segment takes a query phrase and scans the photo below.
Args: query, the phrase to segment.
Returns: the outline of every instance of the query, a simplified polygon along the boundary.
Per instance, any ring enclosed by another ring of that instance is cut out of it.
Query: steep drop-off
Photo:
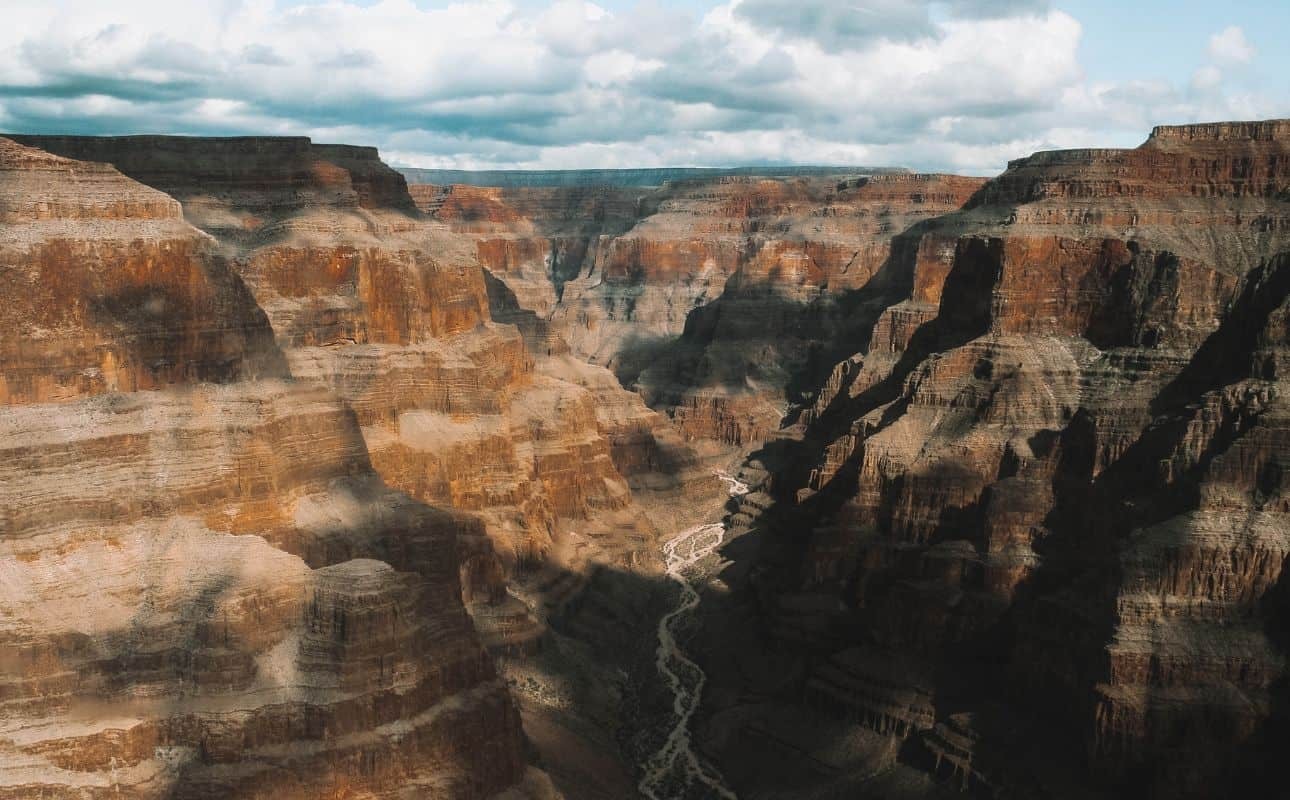
[[[614,693],[628,690],[614,665],[553,657],[534,666],[534,659],[553,645],[551,625],[569,602],[597,589],[596,575],[604,568],[658,570],[656,523],[678,515],[667,507],[678,499],[720,495],[719,484],[665,422],[604,370],[581,362],[498,282],[488,280],[470,243],[419,211],[401,176],[381,163],[374,149],[314,144],[302,138],[23,137],[24,141],[64,155],[103,161],[181,201],[185,219],[214,238],[212,249],[240,279],[271,327],[279,358],[296,382],[326,389],[337,396],[355,423],[371,468],[385,483],[426,504],[470,513],[473,523],[454,540],[463,595],[479,632],[516,686],[510,658],[523,662],[523,681],[566,681],[610,693],[586,705],[614,704]],[[612,721],[571,736],[628,773],[616,747],[617,724]],[[551,708],[521,693],[527,720],[535,721]],[[543,761],[562,774],[562,753],[554,750]],[[650,513],[633,499],[635,494],[660,508]],[[539,730],[531,735],[545,756],[544,738]]]
[[[728,549],[735,596],[709,623],[723,631],[704,660],[715,678],[705,736],[736,786],[754,797],[815,787],[913,797],[951,787],[1002,797],[1242,797],[1267,778],[1285,732],[1286,560],[1290,552],[1290,510],[1286,482],[1290,429],[1285,367],[1290,339],[1290,121],[1161,127],[1139,149],[1053,152],[1015,161],[959,211],[914,227],[889,265],[910,290],[881,313],[866,344],[838,363],[812,403],[752,463],[772,472],[734,518],[751,531]],[[800,770],[790,777],[766,771],[767,752]]]
[[[0,278],[8,336],[0,352],[0,797],[285,797],[548,796],[558,787],[570,797],[615,797],[729,786],[743,796],[1246,797],[1274,776],[1286,737],[1290,438],[1290,121],[1159,127],[1139,149],[1036,153],[993,180],[910,174],[689,179],[659,186],[409,186],[370,149],[278,138],[28,137],[0,141]],[[719,469],[737,447],[746,455],[721,526]]]
[[[610,367],[625,385],[636,387],[652,407],[668,412],[686,436],[744,446],[761,440],[777,428],[789,402],[798,401],[810,377],[855,348],[834,353],[834,343],[864,336],[889,296],[906,290],[887,265],[901,233],[917,222],[958,209],[983,182],[955,176],[892,173],[857,177],[779,179],[739,176],[677,182],[652,191],[608,186],[570,189],[513,189],[412,186],[423,209],[475,243],[480,262],[515,294],[518,302],[566,340],[577,357]]]
[[[70,160],[0,138],[0,273],[7,333],[0,354],[0,793],[5,798],[424,796],[485,798],[523,783],[540,790],[541,776],[527,773],[519,714],[471,626],[460,596],[460,541],[482,536],[480,522],[428,506],[386,485],[374,471],[355,414],[336,394],[294,379],[266,317],[213,241],[183,220],[178,202],[101,164]]]

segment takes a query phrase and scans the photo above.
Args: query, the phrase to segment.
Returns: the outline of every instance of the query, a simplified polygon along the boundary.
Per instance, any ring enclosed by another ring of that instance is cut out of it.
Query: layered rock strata
[[[657,532],[648,512],[633,500],[632,486],[663,503],[719,489],[659,414],[655,414],[606,371],[571,358],[562,339],[479,266],[497,249],[462,236],[447,221],[475,219],[483,198],[449,197],[439,204],[439,219],[426,217],[399,175],[381,163],[373,149],[315,145],[303,139],[230,139],[32,137],[27,141],[68,154],[110,161],[135,178],[180,199],[186,219],[213,237],[212,249],[241,280],[270,325],[280,364],[300,384],[324,388],[343,402],[371,468],[384,482],[426,504],[470,513],[478,522],[460,526],[453,544],[461,590],[478,631],[515,686],[517,667],[551,642],[551,622],[565,604],[588,588],[600,569],[652,568]],[[584,747],[610,762],[620,760],[612,732],[598,731]],[[548,724],[549,697],[523,698],[529,728]],[[574,710],[572,720],[558,719],[556,737],[581,739],[586,725]],[[620,684],[619,674],[600,666],[589,681]],[[568,756],[534,735],[539,751],[557,761]],[[565,663],[539,665],[560,672]],[[560,775],[573,772],[552,761]]]
[[[801,439],[774,452],[774,504],[745,510],[750,525],[760,518],[762,555],[751,582],[769,635],[813,655],[800,662],[807,695],[827,695],[823,708],[904,740],[943,776],[1000,796],[1062,796],[1078,789],[1169,796],[1223,796],[1268,775],[1258,765],[1285,728],[1285,565],[1290,546],[1284,465],[1290,453],[1284,366],[1290,333],[1285,324],[1290,287],[1290,121],[1161,127],[1138,149],[1047,152],[1014,162],[963,208],[910,230],[890,266],[911,288],[881,312],[866,345],[838,364],[793,432]]]
[[[549,347],[492,317],[520,310],[491,295],[476,256],[488,253],[442,224],[423,218],[400,175],[380,162],[374,149],[313,144],[303,139],[232,139],[33,137],[29,141],[60,152],[110,161],[132,176],[181,200],[187,219],[210,234],[266,314],[293,376],[335,390],[353,408],[375,467],[386,481],[427,502],[484,514],[501,559],[509,565],[541,559],[550,551],[559,520],[585,520],[601,510],[625,508],[632,498],[616,463],[651,462],[652,430],[666,437],[661,421],[636,400],[586,368],[561,360],[558,338]],[[479,202],[460,198],[441,206],[442,216],[470,218]]]
[[[101,164],[76,161],[0,139],[0,272],[10,333],[0,354],[0,451],[0,797],[481,797],[542,782],[527,774],[518,712],[475,634],[460,597],[458,542],[483,535],[479,522],[425,505],[389,487],[375,474],[354,412],[335,393],[294,379],[266,316],[212,239],[184,221],[178,202]]]
[[[779,179],[738,176],[677,182],[652,191],[620,187],[542,189],[412,186],[421,208],[474,241],[482,264],[515,295],[517,303],[564,337],[577,357],[610,367],[625,385],[635,385],[652,406],[673,415],[685,435],[739,445],[755,442],[777,428],[790,400],[800,400],[800,373],[827,369],[837,357],[817,350],[822,342],[866,336],[876,299],[902,288],[886,268],[896,236],[920,220],[958,209],[982,182],[972,178],[894,173],[856,177]]]

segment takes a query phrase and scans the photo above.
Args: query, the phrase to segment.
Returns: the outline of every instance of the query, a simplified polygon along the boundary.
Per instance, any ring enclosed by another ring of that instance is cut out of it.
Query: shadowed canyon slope
[[[412,188],[427,211],[474,239],[482,263],[587,359],[607,364],[690,436],[714,438],[756,449],[742,476],[756,486],[729,521],[749,532],[726,548],[728,594],[714,592],[700,654],[715,682],[699,736],[740,790],[763,797],[855,790],[914,796],[951,787],[1004,796],[1081,796],[1133,791],[1152,796],[1239,794],[1267,779],[1266,756],[1285,733],[1285,563],[1290,545],[1284,478],[1290,452],[1283,396],[1290,233],[1290,122],[1159,127],[1140,149],[1040,152],[987,183],[941,176],[892,175],[829,181],[736,179],[675,183],[656,190]]]
[[[684,434],[749,445],[777,428],[788,400],[797,398],[804,378],[852,351],[831,355],[832,341],[865,334],[868,318],[905,287],[887,266],[900,234],[919,221],[958,209],[983,182],[977,179],[938,175],[885,174],[847,178],[771,179],[732,175],[708,181],[683,181],[654,190],[608,187],[501,189],[466,186],[412,186],[421,208],[474,241],[481,264],[513,291],[520,304],[550,321],[579,357],[609,366],[626,385],[635,385],[652,406],[670,410]]]
[[[1273,776],[1286,737],[1290,438],[1290,121],[1161,127],[1138,149],[1035,153],[992,180],[906,173],[687,176],[662,185],[410,186],[370,148],[314,144],[305,138],[37,137],[0,138],[0,313],[9,332],[0,353],[0,797],[628,797],[673,718],[654,664],[656,626],[676,596],[660,557],[669,539],[725,518],[720,554],[693,560],[702,600],[676,640],[707,677],[691,736],[709,771],[744,797],[1244,797]],[[714,473],[735,459],[741,492],[729,500]]]
[[[709,672],[718,675],[707,735],[737,787],[764,787],[784,779],[757,762],[759,752],[811,752],[816,759],[780,790],[801,791],[804,784],[915,794],[906,767],[924,769],[958,787],[996,796],[1244,796],[1272,778],[1269,765],[1285,736],[1286,561],[1290,548],[1286,463],[1290,456],[1290,414],[1285,407],[1290,271],[1290,122],[1161,127],[1137,150],[1042,153],[1014,162],[960,210],[910,229],[889,266],[909,292],[882,312],[866,341],[836,367],[812,400],[758,457],[774,476],[740,510],[749,538],[732,548],[729,582],[744,589],[728,613],[752,619],[756,634],[709,647]],[[779,663],[790,679],[755,674],[756,664]]]

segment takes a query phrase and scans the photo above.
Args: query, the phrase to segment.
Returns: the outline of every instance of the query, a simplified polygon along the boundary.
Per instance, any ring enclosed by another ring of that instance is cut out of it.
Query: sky
[[[534,0],[0,0],[0,132],[85,134],[306,135],[317,141],[375,145],[392,165],[448,168],[587,168],[785,164],[886,165],[990,176],[1035,149],[1138,145],[1156,124],[1290,116],[1290,2],[1107,0]]]

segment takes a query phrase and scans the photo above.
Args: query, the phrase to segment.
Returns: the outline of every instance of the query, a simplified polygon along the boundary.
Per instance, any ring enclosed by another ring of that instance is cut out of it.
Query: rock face
[[[285,138],[13,137],[0,145],[0,402],[0,797],[544,797],[555,791],[526,751],[573,797],[629,797],[650,702],[659,539],[698,522],[721,485],[706,472],[737,445],[747,454],[726,522],[732,539],[689,648],[707,674],[706,703],[693,736],[742,796],[1248,797],[1275,774],[1290,728],[1286,665],[1290,543],[1290,121],[1161,127],[1138,149],[1036,153],[993,180],[899,173],[703,177],[654,186],[409,186],[371,150]]]
[[[656,188],[669,182],[741,176],[788,177],[830,177],[838,175],[896,174],[905,170],[887,168],[808,166],[772,166],[768,167],[701,168],[655,168],[548,170],[459,170],[400,168],[400,172],[412,184],[451,184],[508,189],[606,187]]]
[[[177,201],[100,163],[87,163],[0,139],[0,272],[7,334],[0,357],[0,709],[0,797],[486,797],[528,781],[518,712],[469,623],[459,581],[462,543],[483,537],[480,521],[425,505],[385,484],[374,470],[356,414],[335,392],[296,378],[266,315],[216,242],[184,221]],[[378,180],[353,194],[380,195]]]
[[[653,563],[656,531],[649,515],[633,501],[632,484],[667,503],[716,481],[699,477],[702,468],[661,417],[604,371],[569,357],[567,345],[478,264],[493,252],[421,213],[399,174],[379,162],[375,149],[314,144],[304,139],[192,139],[168,137],[19,137],[28,144],[71,157],[109,163],[156,192],[173,222],[201,244],[238,292],[259,338],[245,337],[267,353],[265,363],[245,367],[199,340],[191,349],[220,356],[229,380],[268,372],[332,399],[344,440],[358,452],[369,480],[406,494],[405,502],[461,512],[449,537],[410,544],[408,559],[432,549],[443,560],[487,647],[497,655],[531,654],[550,635],[543,597],[552,572],[579,576],[561,591],[578,593],[601,564],[623,567]],[[238,315],[220,308],[207,336],[220,346],[236,345]],[[336,499],[312,507],[318,523],[371,515]],[[457,198],[440,205],[468,219],[486,198]],[[497,727],[498,748],[515,734],[513,706],[506,706],[508,728]],[[193,365],[168,366],[196,379],[210,379]],[[174,323],[161,322],[159,328],[173,337]],[[177,356],[189,351],[162,341]],[[482,764],[492,756],[477,747]]]
[[[818,349],[822,343],[865,335],[880,298],[900,289],[886,270],[894,236],[920,220],[958,209],[982,182],[972,178],[894,173],[859,177],[781,179],[737,176],[677,182],[652,191],[619,187],[520,189],[413,186],[421,208],[475,241],[481,263],[514,293],[519,304],[553,326],[580,359],[609,366],[626,385],[635,385],[650,404],[673,415],[685,435],[739,445],[758,441],[777,427],[789,400],[799,399],[793,376],[828,368],[836,359]]]
[[[740,509],[761,550],[745,587],[763,631],[799,654],[800,685],[773,690],[905,742],[902,759],[964,786],[1000,796],[1067,796],[1077,790],[1168,797],[1238,796],[1259,782],[1286,730],[1285,637],[1290,520],[1286,464],[1290,456],[1286,371],[1290,342],[1290,121],[1157,128],[1139,149],[1043,153],[1016,161],[961,209],[900,233],[886,269],[908,291],[881,311],[866,342],[840,362],[776,447],[764,451],[772,497]],[[715,654],[711,663],[737,688],[732,658]],[[714,732],[739,715],[737,702],[713,717]],[[722,755],[731,773],[749,769],[729,747]]]
[[[502,316],[520,311],[510,297],[492,296],[476,260],[506,249],[483,240],[476,247],[444,226],[423,218],[400,175],[379,162],[375,149],[313,144],[304,139],[187,139],[171,137],[31,137],[26,141],[63,154],[110,162],[131,176],[180,200],[188,220],[209,234],[265,313],[292,376],[334,390],[353,409],[375,468],[387,482],[426,502],[483,514],[500,558],[509,565],[541,559],[550,551],[558,521],[587,519],[596,511],[625,508],[632,501],[626,479],[614,463],[650,460],[630,447],[649,450],[651,430],[666,438],[661,419],[594,370],[559,358],[562,347],[530,338],[531,349],[515,326],[494,322],[490,305]],[[453,196],[438,205],[445,219],[488,217],[487,196]],[[528,265],[516,259],[517,275]]]

